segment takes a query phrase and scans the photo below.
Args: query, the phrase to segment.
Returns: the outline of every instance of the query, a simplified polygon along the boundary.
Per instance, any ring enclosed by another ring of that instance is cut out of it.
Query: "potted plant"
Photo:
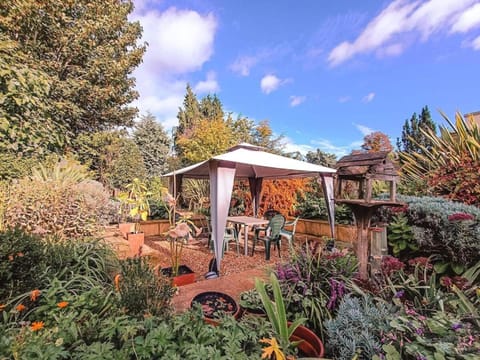
[[[219,319],[224,315],[230,315],[237,319],[240,313],[240,308],[234,299],[230,296],[224,293],[213,291],[208,291],[197,294],[192,300],[191,307],[193,307],[198,303],[201,307],[206,323],[213,325],[219,325]]]
[[[298,347],[300,355],[310,357],[323,357],[324,349],[323,344],[316,334],[301,324],[307,319],[299,318],[292,322],[287,321],[286,310],[279,282],[275,274],[273,272],[270,276],[270,281],[273,292],[273,301],[268,295],[266,289],[266,284],[257,278],[255,281],[255,288],[259,294],[268,318],[273,327],[274,331],[278,338],[278,344],[281,352],[291,352],[293,348]],[[264,340],[263,342],[269,343],[273,342],[277,343],[276,339]]]
[[[242,310],[244,315],[248,314],[265,317],[266,315],[265,310],[264,310],[261,298],[255,288],[250,290],[244,291],[240,294],[239,304]]]
[[[128,191],[120,194],[119,198],[121,202],[129,206],[130,210],[129,215],[135,222],[132,231],[127,232],[127,237],[130,247],[130,255],[133,256],[140,254],[144,241],[144,233],[140,231],[140,221],[146,221],[148,217],[150,208],[149,207],[148,197],[150,194],[145,183],[136,177],[132,182],[126,186]]]
[[[202,230],[195,227],[193,223],[187,218],[180,218],[177,224],[176,215],[176,199],[165,189],[163,189],[163,201],[168,214],[170,228],[166,235],[169,242],[171,262],[171,267],[161,269],[162,274],[171,277],[174,286],[179,286],[189,284],[195,282],[195,273],[185,265],[180,264],[184,247],[192,237],[192,232],[195,231]]]

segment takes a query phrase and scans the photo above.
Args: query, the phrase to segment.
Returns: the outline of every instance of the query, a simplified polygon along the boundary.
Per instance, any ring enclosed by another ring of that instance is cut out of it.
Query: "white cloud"
[[[313,140],[312,144],[317,148],[324,152],[329,153],[336,155],[337,159],[350,153],[354,149],[358,149],[363,142],[359,141],[354,142],[346,145],[338,145],[334,144],[329,140],[325,139]]]
[[[353,42],[344,41],[338,45],[329,53],[328,61],[331,66],[336,66],[359,54],[375,52],[379,55],[399,55],[404,51],[407,40],[406,35],[413,33],[415,38],[419,38],[425,42],[433,33],[442,31],[446,33],[458,18],[456,29],[466,28],[470,29],[477,20],[476,9],[470,15],[466,15],[469,11],[469,7],[478,0],[457,0],[453,1],[441,0],[418,1],[414,0],[394,0],[370,22]]]
[[[368,135],[374,132],[375,130],[368,127],[364,125],[358,124],[354,124],[355,126],[362,134],[364,136]]]
[[[480,36],[477,37],[477,38],[472,41],[471,46],[476,50],[480,50]]]
[[[374,100],[376,94],[374,92],[370,92],[370,93],[363,97],[362,101],[366,103],[370,103],[369,102],[373,101],[373,98]]]
[[[337,100],[341,103],[345,103],[350,101],[351,99],[351,97],[349,96],[343,96],[341,97]]]
[[[276,90],[282,85],[283,85],[291,81],[290,79],[281,79],[274,75],[270,74],[268,74],[262,78],[260,84],[262,91],[266,94],[268,94]]]
[[[248,56],[243,56],[238,58],[230,65],[230,69],[234,72],[241,75],[242,76],[248,76],[250,73],[250,69],[255,65],[258,63],[259,59],[258,57]]]
[[[207,73],[207,77],[206,80],[198,82],[195,86],[194,88],[194,92],[202,94],[203,93],[214,93],[219,91],[220,89],[219,85],[216,79],[216,73],[212,71],[211,71]]]
[[[177,124],[176,115],[185,95],[186,79],[187,74],[201,69],[204,64],[209,60],[214,51],[214,39],[217,27],[217,20],[213,14],[203,14],[190,10],[180,10],[172,7],[162,12],[154,9],[156,1],[136,0],[135,4],[136,8],[131,20],[139,21],[143,29],[142,41],[146,41],[148,45],[143,61],[134,73],[136,80],[136,89],[140,92],[140,97],[134,104],[143,113],[150,111],[164,127],[168,130]],[[196,86],[200,90],[219,89],[216,83],[215,74],[207,74],[207,80],[199,82]]]
[[[217,23],[216,19],[211,13],[204,16],[192,10],[178,10],[172,7],[161,13],[154,10],[146,13],[136,18],[141,24],[144,30],[142,39],[148,42],[149,46],[144,58],[145,67],[152,69],[156,69],[157,73],[165,72],[172,74],[179,74],[198,70],[210,58],[213,53],[213,44]]]
[[[451,28],[451,32],[459,32],[464,33],[469,31],[480,25],[480,3],[478,3],[468,9],[460,15]]]
[[[283,139],[283,143],[285,151],[289,153],[299,152],[304,155],[308,152],[310,151],[314,151],[315,150],[312,146],[304,144],[295,144],[292,139],[286,137]]]
[[[291,107],[295,107],[301,104],[306,101],[306,97],[304,96],[290,96],[290,105]]]

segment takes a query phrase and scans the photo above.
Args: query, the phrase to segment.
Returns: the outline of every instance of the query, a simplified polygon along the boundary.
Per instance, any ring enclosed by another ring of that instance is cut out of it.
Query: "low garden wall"
[[[328,221],[311,219],[299,219],[298,224],[297,222],[296,232],[313,236],[320,237],[324,236],[330,238],[331,236],[330,225]],[[348,225],[335,224],[336,239],[343,242],[354,243],[356,239],[356,227]]]
[[[317,237],[331,237],[330,226],[328,221],[307,219],[299,219],[296,229],[296,232]],[[140,223],[140,230],[144,232],[146,236],[151,236],[160,235],[166,233],[169,228],[169,224],[168,220],[148,220]],[[338,224],[335,225],[336,237],[337,240],[350,243],[354,243],[356,238],[356,227],[347,225],[342,225]],[[191,219],[195,224],[197,226],[201,227],[202,225],[201,217],[192,217]]]

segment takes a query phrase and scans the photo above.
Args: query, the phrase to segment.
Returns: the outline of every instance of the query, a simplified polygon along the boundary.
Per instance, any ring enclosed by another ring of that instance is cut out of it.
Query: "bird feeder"
[[[354,215],[357,231],[357,255],[359,263],[359,273],[361,278],[366,279],[368,276],[369,250],[369,231],[371,219],[377,209],[382,206],[402,206],[403,204],[396,201],[396,183],[398,178],[398,174],[394,164],[388,157],[388,152],[375,152],[373,153],[361,153],[348,155],[341,158],[336,164],[337,172],[337,179],[335,199],[337,203],[344,204],[350,207]],[[385,182],[389,184],[389,196],[385,199],[376,199],[372,197],[374,182]]]

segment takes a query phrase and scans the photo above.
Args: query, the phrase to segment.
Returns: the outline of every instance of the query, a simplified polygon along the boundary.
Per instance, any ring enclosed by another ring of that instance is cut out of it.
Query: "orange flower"
[[[33,290],[32,289],[30,296],[31,301],[34,302],[37,300],[41,293],[41,291],[37,289]]]
[[[4,310],[6,306],[5,304],[0,304],[0,312]]]
[[[263,359],[267,359],[286,360],[285,356],[280,347],[276,339],[277,338],[272,337],[271,339],[261,338],[260,342],[270,345],[271,346],[265,347],[263,349],[261,358]]]
[[[42,321],[36,321],[32,323],[31,327],[30,327],[32,331],[37,331],[43,328],[44,326],[44,322]]]
[[[117,274],[114,279],[115,288],[118,293],[119,290],[119,283],[121,276],[120,274]]]
[[[27,307],[22,304],[18,304],[20,305],[17,305],[15,309],[19,312],[21,312],[25,310],[26,308]]]
[[[16,256],[20,257],[23,257],[25,255],[21,252],[20,252],[16,254],[18,255]]]
[[[8,257],[9,262],[10,261],[13,261],[14,260],[14,256],[10,254]]]
[[[63,302],[60,302],[56,305],[60,308],[64,308],[67,307],[69,303],[66,301],[61,301]]]

